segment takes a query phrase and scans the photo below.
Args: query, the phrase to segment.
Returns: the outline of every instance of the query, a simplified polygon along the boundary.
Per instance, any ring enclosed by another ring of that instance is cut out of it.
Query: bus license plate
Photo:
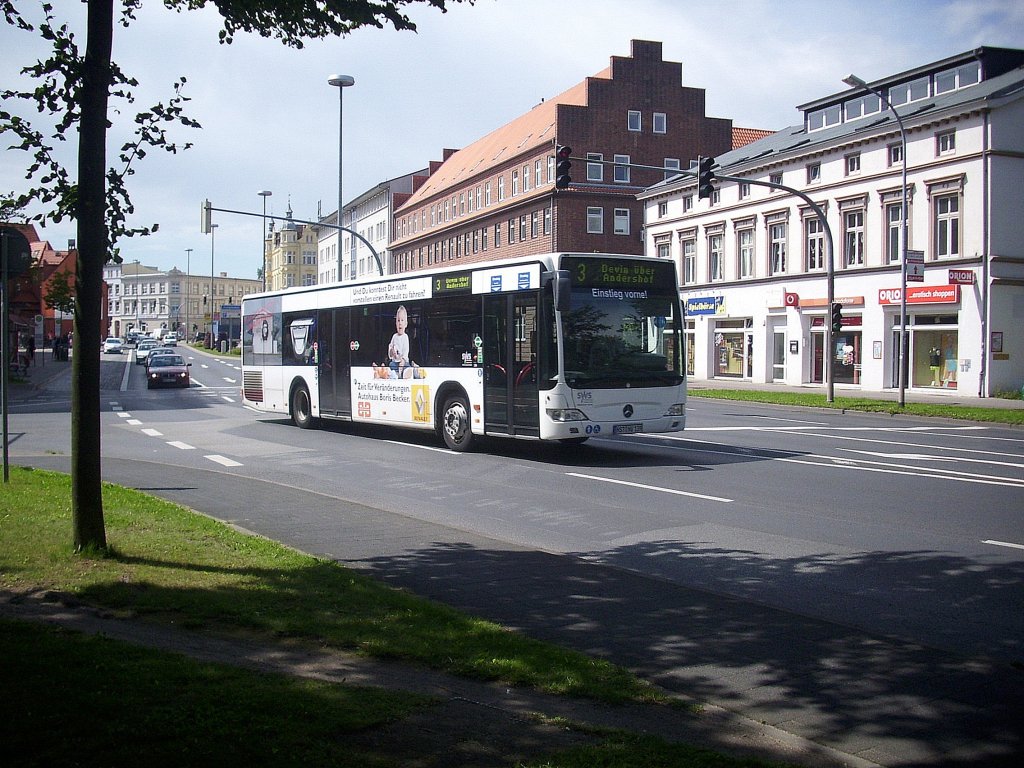
[[[642,424],[638,423],[632,423],[630,424],[619,424],[613,425],[613,434],[631,434],[640,433],[644,430]]]

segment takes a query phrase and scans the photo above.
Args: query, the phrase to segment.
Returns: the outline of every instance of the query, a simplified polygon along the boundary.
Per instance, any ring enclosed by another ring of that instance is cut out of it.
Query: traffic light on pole
[[[841,332],[842,328],[842,303],[836,302],[831,304],[831,327],[833,335]]]
[[[570,173],[572,164],[570,160],[572,150],[569,146],[563,145],[557,145],[556,152],[555,186],[559,189],[566,189],[572,182]]]
[[[714,158],[708,157],[698,157],[698,199],[710,198],[714,190],[712,183],[714,179],[714,173],[711,168],[714,164]]]

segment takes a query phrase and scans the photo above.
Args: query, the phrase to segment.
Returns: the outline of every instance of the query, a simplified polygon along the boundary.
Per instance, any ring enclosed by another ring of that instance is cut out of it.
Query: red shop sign
[[[958,303],[960,299],[960,285],[950,285],[926,286],[907,286],[906,304],[945,303]],[[879,290],[878,299],[880,305],[901,304],[901,288],[885,288]]]

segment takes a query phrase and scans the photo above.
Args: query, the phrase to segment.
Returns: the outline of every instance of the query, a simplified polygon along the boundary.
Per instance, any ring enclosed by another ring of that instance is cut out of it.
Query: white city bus
[[[561,253],[398,275],[366,282],[296,288],[247,296],[242,302],[242,394],[245,405],[262,412],[288,414],[297,426],[308,429],[318,419],[336,419],[435,430],[451,450],[466,451],[477,436],[488,435],[579,443],[592,436],[679,431],[685,427],[686,379],[682,358],[683,320],[673,262],[636,256]]]

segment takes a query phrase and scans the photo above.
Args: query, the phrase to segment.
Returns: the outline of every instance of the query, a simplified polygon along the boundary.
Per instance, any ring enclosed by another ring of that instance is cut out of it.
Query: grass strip
[[[224,665],[200,662],[182,655],[149,650],[114,640],[16,621],[0,621],[0,653],[4,694],[0,699],[0,738],[8,765],[29,766],[79,765],[128,766],[222,765],[226,761],[249,766],[390,766],[374,754],[352,749],[344,736],[402,718],[432,702],[427,697],[255,672]]]
[[[925,403],[907,403],[902,408],[894,401],[865,398],[835,397],[832,403],[827,402],[825,394],[702,388],[692,388],[687,391],[690,396],[716,399],[764,403],[791,406],[826,408],[832,409],[943,418],[1015,425],[1024,425],[1024,409],[995,408]]]
[[[612,702],[666,700],[657,689],[616,665],[527,637],[436,603],[382,584],[335,563],[304,555],[269,540],[244,534],[180,506],[131,489],[105,484],[103,494],[109,555],[91,558],[72,553],[70,477],[58,473],[14,467],[0,500],[0,587],[19,590],[55,590],[90,604],[194,628],[249,631],[302,639],[379,658],[399,659],[467,677]]]

